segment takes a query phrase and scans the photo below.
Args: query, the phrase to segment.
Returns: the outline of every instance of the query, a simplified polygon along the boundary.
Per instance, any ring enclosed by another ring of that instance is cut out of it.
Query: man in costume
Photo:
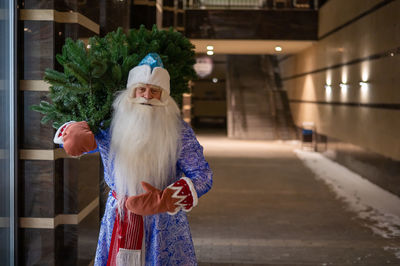
[[[95,261],[95,265],[197,265],[186,213],[196,206],[198,199],[212,187],[212,173],[203,155],[203,150],[190,126],[181,119],[179,108],[170,95],[170,79],[168,71],[164,69],[160,57],[152,52],[144,58],[139,65],[130,71],[126,88],[115,98],[113,105],[114,111],[111,129],[100,131],[95,137],[85,121],[65,123],[56,133],[55,142],[62,143],[67,153],[73,156],[79,156],[98,147],[104,166],[104,178],[111,190],[106,205],[106,209],[101,224]]]

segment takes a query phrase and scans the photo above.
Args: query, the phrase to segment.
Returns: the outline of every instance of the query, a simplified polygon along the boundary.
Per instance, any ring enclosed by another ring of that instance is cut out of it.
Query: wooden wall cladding
[[[44,68],[54,68],[54,43],[53,45],[54,37],[54,22],[48,21],[19,21],[20,28],[24,30],[19,32],[18,53],[19,51],[18,60],[18,71],[19,79],[24,80],[36,80],[43,79]]]
[[[100,13],[99,22],[101,30],[101,35],[103,36],[109,32],[116,30],[119,26],[126,30],[130,28],[131,15],[131,1],[106,1],[102,0],[97,4],[100,5]]]
[[[62,160],[50,161],[20,160],[19,165],[18,195],[19,201],[19,216],[23,217],[52,218],[62,212],[62,197],[63,183],[62,173],[63,167]]]
[[[66,38],[71,38],[75,40],[79,38],[89,38],[97,34],[83,26],[75,23],[59,23],[51,21],[20,21],[20,26],[25,30],[18,33],[20,38],[18,46],[19,55],[18,58],[18,71],[20,80],[43,80],[45,68],[53,68],[59,71],[63,71],[61,67],[56,61],[54,56],[58,53],[61,53],[61,50]]]
[[[85,155],[78,160],[73,158],[66,158],[63,160],[64,165],[63,169],[64,169],[63,175],[64,179],[63,189],[64,195],[63,213],[78,213],[91,203],[95,198],[99,196],[99,186],[100,164],[100,157],[98,153],[95,154]]]
[[[90,37],[100,34],[100,9],[99,2],[94,0],[50,1],[20,0],[19,4],[18,61],[19,84],[18,105],[19,144],[18,183],[18,213],[19,217],[18,254],[20,265],[88,265],[93,259],[96,247],[99,223],[99,174],[100,163],[98,154],[82,157],[81,159],[69,158],[62,149],[56,147],[53,141],[55,131],[50,124],[44,125],[40,123],[42,115],[29,109],[31,105],[38,104],[41,100],[50,101],[47,95],[49,86],[43,79],[45,69],[49,68],[64,71],[55,58],[57,53],[61,53],[66,38],[86,40]]]
[[[19,250],[24,252],[23,256],[19,256],[18,265],[56,265],[56,260],[57,248],[55,244],[55,239],[56,237],[62,241],[62,233],[60,229],[55,230],[53,229],[36,229],[27,228],[19,230],[19,239],[18,243],[19,247]]]
[[[96,0],[87,0],[83,1],[77,0],[58,0],[48,1],[28,0],[20,1],[19,5],[21,9],[39,9],[46,10],[44,9],[53,10],[68,12],[77,12],[81,14],[95,22],[99,21],[99,13],[100,13],[98,1]]]
[[[19,135],[20,133],[19,141],[19,145],[21,149],[54,149],[55,145],[53,142],[55,131],[50,123],[45,125],[41,124],[40,121],[42,119],[43,115],[30,109],[30,106],[37,104],[42,100],[48,101],[47,92],[21,91],[20,94],[20,120]]]

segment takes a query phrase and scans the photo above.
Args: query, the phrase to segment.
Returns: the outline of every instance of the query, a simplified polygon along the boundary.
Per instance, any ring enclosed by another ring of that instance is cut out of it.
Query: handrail
[[[186,9],[210,9],[214,8],[223,9],[304,9],[311,9],[313,10],[318,8],[318,0],[189,0],[186,4]]]

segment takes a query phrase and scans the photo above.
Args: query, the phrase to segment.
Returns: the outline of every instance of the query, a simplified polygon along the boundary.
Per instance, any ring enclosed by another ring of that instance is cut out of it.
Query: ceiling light
[[[280,46],[276,46],[275,49],[275,51],[280,52],[282,51],[282,47]]]
[[[209,50],[208,52],[207,50],[207,55],[213,55],[214,53],[214,52]]]
[[[208,45],[207,48],[207,50],[214,50],[214,46],[210,45]]]
[[[217,83],[218,82],[218,78],[213,78],[212,81],[213,83]]]

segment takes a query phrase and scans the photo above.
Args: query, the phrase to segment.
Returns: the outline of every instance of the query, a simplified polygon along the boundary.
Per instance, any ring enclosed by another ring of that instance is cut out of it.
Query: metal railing
[[[210,9],[214,8],[227,9],[240,9],[244,8],[257,9],[318,9],[318,0],[189,0],[186,4],[186,8],[193,9]]]

